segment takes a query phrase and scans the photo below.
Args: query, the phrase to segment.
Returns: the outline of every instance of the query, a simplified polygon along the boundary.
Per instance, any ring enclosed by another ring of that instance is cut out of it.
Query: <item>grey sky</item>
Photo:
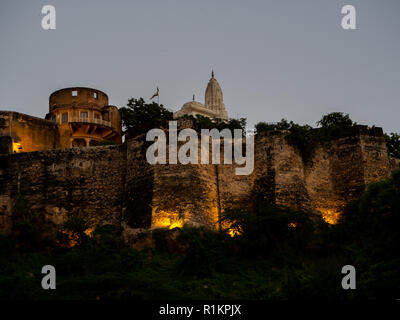
[[[130,97],[143,97],[148,99],[158,85],[160,89],[160,102],[173,111],[177,110],[196,93],[196,101],[204,102],[204,92],[213,67],[224,94],[224,101],[230,117],[247,117],[250,128],[258,121],[278,121],[282,118],[313,125],[324,114],[334,111],[346,112],[358,123],[382,126],[386,132],[400,132],[400,0],[285,0],[265,1],[207,0],[120,1],[0,0],[0,109],[12,110],[42,117],[47,113],[49,94],[60,88],[72,86],[89,86],[105,91],[109,96],[111,105],[124,106]],[[344,31],[341,27],[341,7],[346,4],[355,5],[357,12],[357,30]],[[55,5],[57,15],[57,30],[44,31],[41,27],[41,7],[47,4]]]

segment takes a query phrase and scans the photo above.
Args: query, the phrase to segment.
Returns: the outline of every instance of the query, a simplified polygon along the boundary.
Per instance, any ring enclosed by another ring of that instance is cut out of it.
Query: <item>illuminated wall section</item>
[[[13,142],[12,149],[13,153],[38,151],[42,150],[59,148],[59,132],[56,124],[50,121],[15,112],[4,111],[0,111],[0,135],[7,136],[11,136]]]

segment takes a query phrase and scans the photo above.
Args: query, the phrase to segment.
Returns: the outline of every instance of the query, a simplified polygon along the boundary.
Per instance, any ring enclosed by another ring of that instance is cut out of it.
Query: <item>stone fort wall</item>
[[[273,131],[261,134],[257,140],[255,150],[255,159],[256,165],[255,174],[254,191],[262,198],[275,203],[288,206],[297,209],[311,211],[322,214],[326,220],[334,223],[346,204],[359,197],[367,184],[389,177],[391,172],[396,169],[388,157],[383,133],[381,128],[369,129],[365,126],[357,126],[336,133],[335,138],[318,146],[309,160],[304,161],[297,149],[287,143],[285,136],[288,132],[280,131]]]
[[[33,210],[44,213],[48,223],[59,224],[72,215],[84,215],[95,224],[122,224],[130,228],[171,227],[180,226],[184,223],[218,227],[217,219],[223,210],[230,207],[248,208],[254,196],[276,203],[321,214],[329,221],[334,222],[344,205],[358,197],[367,183],[386,178],[399,164],[388,158],[381,128],[368,130],[364,127],[357,127],[348,132],[343,132],[334,139],[319,146],[309,161],[305,162],[297,149],[285,142],[286,131],[273,131],[261,134],[255,139],[255,167],[253,173],[247,176],[235,176],[235,165],[183,165],[179,164],[161,165],[151,165],[145,160],[146,149],[151,143],[145,141],[144,135],[129,139],[123,145],[39,151],[0,156],[0,230],[7,233],[11,230],[13,206],[19,195],[28,199]]]
[[[10,230],[15,200],[21,195],[28,200],[33,211],[44,213],[49,223],[59,224],[72,215],[84,215],[94,223],[109,223],[118,224],[121,218],[122,199],[124,183],[125,157],[124,146],[107,146],[96,148],[77,148],[58,150],[51,150],[14,154],[6,156],[0,156],[0,227],[6,232]]]
[[[7,136],[12,138],[9,148],[11,148],[11,152],[30,152],[38,150],[44,150],[58,148],[60,147],[60,138],[57,126],[54,122],[47,120],[11,111],[0,111],[0,136]],[[22,150],[17,150],[23,140]]]

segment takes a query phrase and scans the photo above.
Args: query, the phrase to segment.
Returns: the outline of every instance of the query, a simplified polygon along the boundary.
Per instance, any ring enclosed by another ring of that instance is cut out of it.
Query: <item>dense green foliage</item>
[[[289,122],[285,119],[280,120],[282,121],[276,123],[272,123],[260,122],[255,125],[256,133],[259,133],[267,131],[276,130],[290,130],[291,128],[294,124],[291,120],[291,122]]]
[[[323,116],[316,124],[322,128],[339,129],[341,129],[353,126],[357,124],[351,120],[348,114],[344,114],[340,112],[334,112]]]
[[[388,151],[388,154],[393,157],[398,158],[400,158],[400,135],[396,133],[391,133],[390,135],[386,134],[385,133],[385,138]]]
[[[119,109],[124,130],[129,132],[134,135],[137,134],[144,133],[153,128],[165,127],[168,121],[173,119],[173,113],[165,108],[162,104],[160,106],[157,102],[146,103],[143,98],[136,99],[132,98],[128,100],[127,106]]]
[[[297,124],[292,121],[289,122],[283,118],[279,123],[270,124],[263,122],[256,124],[255,128],[257,134],[268,131],[277,130],[288,130],[289,132],[286,138],[289,144],[295,146],[300,152],[303,158],[303,159],[307,160],[312,154],[314,150],[318,143],[318,138],[315,132],[311,126],[307,125],[301,125]]]
[[[124,130],[133,136],[144,133],[153,128],[166,128],[168,125],[168,121],[173,120],[173,114],[161,104],[160,106],[157,102],[146,103],[143,98],[136,99],[131,97],[128,102],[127,106],[119,109]],[[229,129],[233,132],[234,129],[241,129],[245,135],[246,122],[246,118],[234,119],[230,119],[226,121],[219,119],[211,119],[207,117],[199,115],[194,116],[188,115],[184,115],[181,119],[188,119],[193,121],[194,129],[200,131],[200,129],[211,129],[215,128],[219,130]]]
[[[262,256],[267,257],[279,253],[279,251],[300,251],[304,249],[314,232],[314,225],[307,214],[284,207],[280,207],[264,202],[259,204],[254,212],[249,212],[237,209],[226,210],[222,215],[221,220],[222,225],[228,225],[227,231],[241,235],[236,239],[240,239],[242,254],[251,257],[257,257]]]
[[[53,241],[38,237],[38,231],[42,232],[40,224],[31,224],[32,229],[21,227],[38,218],[29,208],[29,204],[22,198],[18,200],[15,208],[21,215],[14,231],[14,236],[0,236],[0,299],[340,299],[385,298],[394,299],[400,296],[400,178],[400,171],[389,180],[371,184],[361,198],[348,206],[337,225],[328,225],[320,221],[311,221],[309,214],[258,202],[253,212],[229,209],[221,216],[221,224],[226,227],[220,232],[199,228],[184,227],[171,245],[171,230],[160,229],[153,231],[156,245],[140,251],[127,247],[122,240],[120,230],[110,225],[99,227],[89,237],[85,232],[88,226],[87,221],[80,217],[72,217],[62,225],[61,234],[67,234],[69,240],[74,239],[77,244],[72,248],[64,246],[58,232]],[[57,272],[57,290],[41,290],[41,267],[47,264],[55,265]],[[341,285],[341,268],[348,264],[355,266],[357,273],[357,290],[342,290]],[[241,234],[232,238],[226,234],[230,230],[236,230]],[[36,243],[28,247],[26,243]]]
[[[371,184],[360,199],[350,204],[336,227],[337,231],[336,237],[341,239],[348,253],[355,265],[359,265],[360,274],[359,281],[359,295],[366,298],[392,298],[400,294],[400,232],[399,228],[400,220],[400,171],[394,172],[391,179]]]
[[[185,115],[180,119],[187,119],[193,121],[194,129],[198,131],[202,129],[217,129],[220,131],[224,129],[228,129],[232,131],[232,134],[234,129],[241,129],[243,134],[245,134],[246,124],[246,118],[234,119],[232,118],[226,121],[219,119],[212,119],[204,116],[198,115],[194,116],[190,115]]]
[[[255,125],[256,133],[260,133],[275,130],[288,130],[289,132],[286,138],[289,144],[298,148],[302,155],[304,160],[309,160],[318,144],[328,141],[336,136],[341,130],[350,128],[357,125],[357,123],[351,120],[348,114],[344,114],[340,112],[334,112],[323,116],[317,123],[320,128],[313,128],[308,125],[301,125],[297,124],[292,121],[288,121],[284,119],[276,123],[272,123],[260,122]],[[389,156],[397,158],[400,158],[400,135],[396,133],[392,133],[389,135],[385,133],[385,140]]]

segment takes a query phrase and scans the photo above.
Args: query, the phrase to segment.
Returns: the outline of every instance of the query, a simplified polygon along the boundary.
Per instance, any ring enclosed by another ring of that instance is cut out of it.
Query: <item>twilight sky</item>
[[[247,117],[250,129],[259,121],[273,122],[285,118],[300,123],[314,125],[324,114],[335,111],[349,113],[351,118],[359,123],[382,126],[386,132],[400,132],[400,0],[239,0],[130,0],[79,0],[0,0],[0,110],[11,110],[42,117],[48,112],[48,94],[60,88],[74,86],[92,87],[105,91],[114,105],[124,106],[130,97],[142,97],[148,100],[158,85],[160,89],[160,102],[173,111],[177,110],[195,94],[196,100],[204,103],[204,94],[212,67],[224,93],[224,101],[229,117]],[[357,11],[357,30],[343,30],[341,26],[341,7],[346,4],[354,5]],[[41,26],[41,7],[47,4],[55,5],[57,29],[45,31]]]

